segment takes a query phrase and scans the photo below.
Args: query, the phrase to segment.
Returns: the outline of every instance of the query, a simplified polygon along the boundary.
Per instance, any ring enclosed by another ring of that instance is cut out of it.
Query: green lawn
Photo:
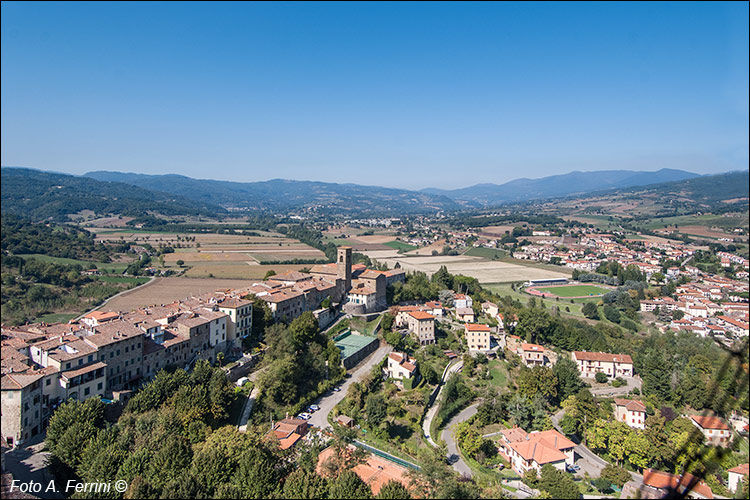
[[[353,318],[349,321],[349,325],[351,329],[359,332],[365,335],[374,335],[374,330],[378,323],[380,319],[378,315],[373,321],[366,322],[358,318]]]
[[[394,240],[390,242],[384,243],[384,245],[393,248],[397,250],[409,251],[414,250],[419,247],[412,245],[399,241]]]
[[[483,257],[489,259],[494,259],[492,258],[500,259],[508,256],[507,251],[501,249],[497,249],[481,247],[473,247],[466,251],[463,255]]]
[[[611,290],[593,285],[569,285],[571,286],[547,287],[535,287],[538,291],[562,297],[594,296],[603,295]]]
[[[490,362],[490,367],[491,381],[492,385],[496,387],[503,388],[507,386],[508,375],[507,370],[504,363],[498,360],[494,360]]]
[[[151,279],[147,277],[138,277],[116,276],[98,276],[97,279],[102,282],[109,283],[126,283],[136,285],[140,285],[147,282]]]
[[[536,297],[537,302],[542,300],[549,311],[554,306],[559,307],[562,314],[574,317],[580,319],[584,318],[582,311],[583,304],[587,302],[597,302],[601,299],[597,298],[592,298],[561,299]],[[519,300],[525,305],[531,297],[530,295],[522,292],[512,290],[510,283],[496,283],[483,285],[486,288],[501,296],[510,296],[515,300]]]
[[[34,322],[59,323],[65,323],[74,318],[80,314],[74,313],[51,313],[39,317],[34,320]]]

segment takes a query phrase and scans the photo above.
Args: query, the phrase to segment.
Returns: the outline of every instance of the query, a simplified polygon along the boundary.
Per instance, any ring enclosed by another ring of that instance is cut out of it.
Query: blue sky
[[[679,168],[705,174],[748,168],[748,3],[224,3],[2,3],[1,164],[80,174],[93,170],[181,174],[201,178],[248,181],[282,178],[356,183],[408,188],[462,187],[481,182],[500,183],[520,177],[540,177],[578,170]]]

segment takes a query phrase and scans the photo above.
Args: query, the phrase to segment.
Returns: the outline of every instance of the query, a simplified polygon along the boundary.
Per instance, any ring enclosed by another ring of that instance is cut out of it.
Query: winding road
[[[439,408],[438,401],[442,392],[445,383],[449,377],[451,375],[461,370],[463,366],[463,362],[459,360],[459,361],[453,364],[448,364],[444,370],[441,380],[437,388],[436,389],[438,394],[431,398],[432,405],[427,412],[423,421],[423,434],[424,436],[432,446],[437,447],[437,443],[435,443],[430,434],[431,425]]]

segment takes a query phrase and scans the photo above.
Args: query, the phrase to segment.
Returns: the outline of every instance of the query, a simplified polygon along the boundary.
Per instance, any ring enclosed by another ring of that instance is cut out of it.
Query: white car
[[[308,413],[304,412],[298,415],[298,417],[299,419],[308,420],[313,416]]]
[[[308,407],[308,411],[313,412],[320,410],[320,408],[318,405],[314,404]]]
[[[334,387],[332,390],[335,392],[340,392],[341,389],[338,387]]]

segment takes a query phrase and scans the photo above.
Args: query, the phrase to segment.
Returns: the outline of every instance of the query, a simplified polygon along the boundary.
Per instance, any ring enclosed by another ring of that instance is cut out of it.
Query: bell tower
[[[352,263],[352,248],[347,246],[340,246],[337,250],[337,278],[344,280],[345,287],[344,291],[347,292],[351,287]]]

